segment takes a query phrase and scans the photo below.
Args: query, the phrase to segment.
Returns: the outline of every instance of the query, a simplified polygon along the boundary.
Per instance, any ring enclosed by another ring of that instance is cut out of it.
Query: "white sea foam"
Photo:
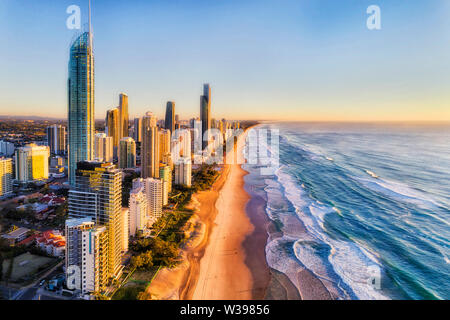
[[[339,214],[331,207],[320,204],[310,198],[292,177],[281,169],[276,172],[278,180],[284,187],[286,197],[294,207],[298,216],[301,220],[310,234],[318,241],[318,245],[324,247],[329,246],[329,254],[324,256],[323,259],[328,260],[333,270],[345,284],[341,288],[346,285],[350,287],[357,298],[364,299],[388,299],[380,291],[367,284],[367,282],[370,276],[369,271],[370,267],[374,265],[381,267],[375,256],[356,244],[349,241],[340,241],[329,238],[326,232],[323,224],[325,215],[330,214]],[[296,246],[294,251],[300,262],[319,277],[323,277],[321,270],[323,264],[319,264],[320,259],[317,253],[314,257],[313,251],[299,241]],[[337,284],[339,287],[339,279]]]
[[[372,177],[375,178],[379,178],[375,173],[369,170],[366,170],[364,171]]]
[[[356,177],[352,177],[357,181],[361,183],[367,188],[373,191],[381,193],[387,196],[395,198],[397,200],[408,202],[416,205],[422,208],[429,209],[435,209],[439,204],[425,194],[406,185],[401,183],[379,178],[375,179]],[[433,215],[433,217],[448,225],[450,225],[448,222],[441,218]]]

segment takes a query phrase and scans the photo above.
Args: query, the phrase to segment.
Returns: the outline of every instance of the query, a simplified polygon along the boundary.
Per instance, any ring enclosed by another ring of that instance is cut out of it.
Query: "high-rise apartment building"
[[[94,62],[93,45],[91,28],[89,22],[89,31],[83,33],[75,39],[70,48],[70,55],[68,67],[68,130],[69,174],[69,183],[74,186],[75,180],[75,174],[77,163],[81,161],[92,160],[94,156],[94,134],[95,130],[94,107]]]
[[[66,249],[65,259],[65,263],[66,271],[70,266],[75,265],[81,268],[82,254],[82,246],[81,231],[88,230],[93,228],[95,224],[89,216],[84,218],[77,218],[67,219],[65,223]]]
[[[10,158],[0,158],[0,198],[3,197],[7,196],[11,194],[13,190],[12,189],[13,172],[12,165],[12,159]]]
[[[9,157],[13,155],[15,151],[15,148],[14,143],[9,142],[0,140],[0,156],[4,156]]]
[[[48,179],[49,174],[48,159],[50,154],[48,146],[38,146],[35,144],[29,144],[16,150],[15,155],[15,164],[16,180],[23,182],[27,182],[37,180],[43,180]]]
[[[204,84],[203,89],[203,94],[200,98],[200,119],[202,123],[201,138],[202,136],[202,149],[206,148],[209,142],[209,131],[211,128],[211,89],[209,84]]]
[[[128,131],[129,124],[128,103],[128,98],[127,94],[123,93],[120,93],[119,98],[119,108],[118,106],[120,121],[119,128],[120,132],[119,136],[119,140],[124,137],[129,137],[129,129]]]
[[[128,208],[122,208],[122,229],[123,227],[122,236],[122,252],[124,253],[128,252],[129,244],[129,235],[130,237],[129,229],[129,225],[130,217],[129,213],[130,213]]]
[[[89,218],[80,218],[76,219],[70,219],[66,220],[66,225],[65,229],[66,233],[66,270],[69,271],[69,267],[74,266],[79,267],[80,275],[79,283],[75,282],[76,288],[84,294],[97,292],[99,293],[105,290],[108,283],[108,234],[106,226],[96,226],[94,222]],[[71,279],[69,273],[66,279]]]
[[[105,131],[107,135],[113,139],[113,143],[114,157],[118,156],[117,155],[120,138],[119,139],[120,134],[120,130],[119,125],[120,121],[119,114],[119,110],[118,108],[114,108],[112,109],[107,111],[105,122]]]
[[[173,159],[174,163],[176,163],[180,157],[191,158],[191,146],[192,148],[191,134],[190,130],[186,129],[180,129],[175,131],[174,135],[172,135],[171,148],[171,152]]]
[[[108,136],[104,133],[99,133],[95,135],[94,142],[94,157],[96,161],[103,162],[112,162],[114,154],[113,149],[113,138]]]
[[[142,118],[135,118],[134,121],[134,126],[133,137],[136,143],[137,142],[141,142],[142,140],[142,132],[141,128],[142,126]]]
[[[132,138],[128,137],[124,137],[126,138],[122,138],[119,144],[119,152],[118,157],[119,161],[118,162],[119,168],[123,169],[130,168],[135,168],[136,166],[136,146],[135,142]]]
[[[141,155],[141,177],[144,178],[152,177],[157,178],[159,177],[159,142],[158,129],[156,125],[157,119],[151,112],[147,112],[145,116],[142,119],[142,132]]]
[[[73,187],[69,191],[69,218],[91,218],[97,226],[105,226],[108,234],[107,252],[108,262],[108,278],[114,278],[120,276],[122,269],[123,229],[122,204],[122,172],[111,163],[89,162],[86,161],[78,163],[76,173],[76,181]]]
[[[170,153],[171,149],[171,131],[167,129],[162,129],[158,131],[159,139],[159,159],[161,160],[165,154]]]
[[[172,155],[171,153],[165,153],[162,158],[160,163],[167,164],[173,172],[174,168],[174,164],[173,160]]]
[[[165,121],[165,129],[170,130],[171,134],[172,132],[172,135],[175,130],[175,122],[176,124],[175,115],[175,102],[169,101],[166,106]]]
[[[129,204],[129,236],[135,236],[137,231],[143,231],[147,228],[148,216],[148,207],[147,194],[146,196],[144,185],[135,180],[133,184],[133,188],[130,193]]]
[[[47,145],[48,145],[50,149],[50,153],[53,155],[61,155],[65,154],[66,148],[66,131],[64,126],[58,125],[53,125],[46,128],[47,141]]]
[[[160,167],[160,178],[163,182],[163,205],[167,205],[168,203],[168,196],[169,194],[172,190],[172,171],[169,165],[167,164],[161,164]]]
[[[192,185],[191,181],[192,177],[192,165],[191,158],[182,157],[180,158],[179,158],[177,163],[175,163],[175,184],[178,185],[184,185],[188,187]]]
[[[153,224],[156,220],[162,216],[163,194],[163,181],[159,179],[151,178],[142,179],[144,178],[138,178],[133,181],[133,187],[136,188],[143,187],[147,198],[148,209],[147,214],[147,219],[149,225]]]

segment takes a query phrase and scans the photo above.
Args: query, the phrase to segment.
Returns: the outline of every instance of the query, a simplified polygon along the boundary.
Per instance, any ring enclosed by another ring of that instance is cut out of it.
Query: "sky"
[[[97,119],[104,119],[107,110],[118,105],[120,91],[129,94],[130,119],[151,110],[161,119],[164,115],[166,101],[176,101],[176,112],[183,119],[199,116],[199,106],[203,83],[210,83],[212,91],[212,112],[214,118],[270,120],[327,121],[450,121],[450,0],[444,0],[157,0],[92,0],[92,22],[94,33],[95,75],[95,111]],[[67,7],[74,4],[81,7],[83,25],[88,23],[88,0],[0,0],[0,95],[0,115],[26,115],[67,118],[67,68],[70,44],[78,31],[66,28]],[[369,30],[366,25],[368,5],[378,5],[381,10],[381,30]]]

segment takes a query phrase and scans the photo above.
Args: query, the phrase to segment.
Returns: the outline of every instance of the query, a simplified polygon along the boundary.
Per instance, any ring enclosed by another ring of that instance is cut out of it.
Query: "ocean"
[[[258,125],[256,129],[279,129],[279,165],[272,175],[261,175],[261,165],[246,164],[242,167],[250,173],[245,178],[245,187],[248,192],[263,197],[267,203],[265,212],[276,228],[270,232],[266,246],[266,259],[270,267],[286,275],[301,292],[298,277],[299,271],[306,268],[317,277],[337,299],[450,299],[450,125],[402,124],[279,123]]]

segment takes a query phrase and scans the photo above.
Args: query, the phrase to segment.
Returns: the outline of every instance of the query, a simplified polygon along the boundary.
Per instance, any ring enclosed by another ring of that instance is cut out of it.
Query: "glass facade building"
[[[211,128],[211,89],[209,84],[204,84],[203,89],[203,94],[200,98],[200,118],[202,125],[201,135],[202,141],[202,147],[203,151],[208,145],[209,141],[209,132]],[[205,140],[205,133],[207,133],[207,136]]]
[[[70,55],[68,69],[68,141],[69,163],[69,183],[74,186],[75,180],[75,172],[77,163],[81,161],[92,160],[94,156],[94,134],[95,130],[94,109],[94,58],[92,44],[92,36],[90,32],[84,32],[75,39],[70,48]]]
[[[165,121],[165,129],[166,129],[170,130],[171,134],[173,134],[175,130],[175,102],[168,101],[166,106]]]

